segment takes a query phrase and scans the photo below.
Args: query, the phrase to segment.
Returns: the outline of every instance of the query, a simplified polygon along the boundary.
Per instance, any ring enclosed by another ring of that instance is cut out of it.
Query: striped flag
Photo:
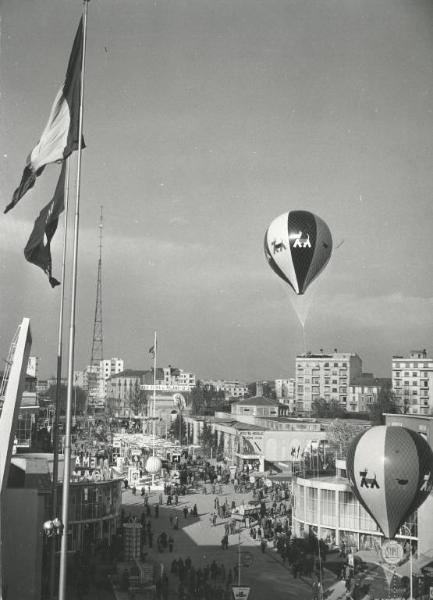
[[[54,101],[47,123],[37,144],[28,156],[20,184],[13,194],[12,200],[5,209],[5,213],[14,207],[27,191],[33,187],[37,178],[43,171],[46,165],[63,160],[78,148],[80,99],[81,93],[81,69],[83,53],[83,19],[81,18],[74,41],[68,64],[65,80]]]
[[[54,195],[51,201],[43,208],[35,222],[34,227],[24,251],[26,260],[40,267],[47,275],[50,283],[52,287],[59,285],[59,281],[52,277],[51,241],[58,226],[59,215],[64,211],[64,196],[66,161],[63,161],[61,171]]]

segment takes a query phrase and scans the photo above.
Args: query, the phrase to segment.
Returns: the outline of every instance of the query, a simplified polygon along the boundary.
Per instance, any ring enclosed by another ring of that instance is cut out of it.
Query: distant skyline
[[[182,0],[178,2],[131,0],[91,0],[89,10],[85,95],[83,167],[75,367],[81,370],[90,360],[96,292],[99,207],[104,206],[103,261],[104,356],[121,356],[130,368],[150,368],[154,329],[158,331],[159,365],[173,364],[202,378],[253,380],[293,377],[296,354],[311,350],[356,352],[362,358],[364,370],[378,377],[391,376],[391,356],[425,348],[433,355],[433,201],[433,4],[428,1],[269,0]],[[68,57],[81,13],[81,3],[68,0],[4,0],[1,23],[1,203],[4,208],[18,184],[26,158],[42,132],[55,95],[64,78]],[[30,317],[33,336],[32,355],[39,356],[41,377],[55,374],[60,290],[52,290],[41,270],[26,262],[22,254],[36,216],[52,195],[60,167],[52,164],[15,209],[0,218],[0,358],[5,359],[16,328],[23,316]],[[336,248],[325,271],[304,295],[310,309],[303,329],[292,304],[293,292],[267,267],[263,251],[263,236],[271,220],[292,208],[310,210],[328,222]],[[53,240],[53,275],[60,277],[63,224]],[[65,325],[65,357],[70,314],[67,307]]]

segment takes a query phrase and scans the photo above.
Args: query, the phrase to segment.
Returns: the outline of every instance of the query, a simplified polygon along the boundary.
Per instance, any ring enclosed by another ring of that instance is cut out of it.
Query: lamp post
[[[64,527],[62,522],[57,516],[53,520],[49,520],[44,522],[43,527],[43,531],[47,538],[51,538],[55,536],[61,536],[63,532]]]
[[[42,527],[44,535],[50,540],[50,550],[51,548],[50,557],[50,571],[49,578],[50,594],[50,598],[54,598],[55,573],[56,569],[55,567],[56,541],[56,537],[62,537],[64,527],[62,522],[57,516],[53,520],[49,520],[44,522]]]
[[[401,529],[405,529],[407,530],[407,534],[409,537],[410,552],[409,561],[409,567],[410,587],[410,595],[409,600],[414,600],[413,595],[413,567],[412,546],[412,534],[409,527],[407,525],[403,525],[402,524]]]

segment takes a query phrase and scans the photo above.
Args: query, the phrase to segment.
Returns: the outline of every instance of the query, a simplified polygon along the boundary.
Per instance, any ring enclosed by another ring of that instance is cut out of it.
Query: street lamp
[[[413,595],[413,569],[412,548],[412,539],[411,541],[412,534],[410,529],[407,525],[403,525],[402,524],[401,529],[405,528],[407,531],[407,535],[409,536],[410,554],[409,559],[409,563],[410,591],[410,595],[409,600],[414,600]]]
[[[55,536],[61,536],[63,532],[64,527],[62,521],[57,517],[52,520],[45,521],[43,525],[43,531],[47,538],[51,538]]]

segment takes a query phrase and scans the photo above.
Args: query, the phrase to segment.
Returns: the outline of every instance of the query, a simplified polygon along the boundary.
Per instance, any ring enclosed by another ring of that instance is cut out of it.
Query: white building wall
[[[340,353],[336,352],[332,354],[309,354],[301,355],[296,358],[296,410],[301,413],[310,413],[313,400],[321,398],[330,401],[334,400],[338,402],[345,408],[349,391],[349,385],[352,378],[361,376],[362,370],[362,361],[358,355],[353,353]]]
[[[426,351],[412,351],[408,357],[396,356],[392,358],[392,387],[396,400],[398,406],[405,412],[409,414],[429,415],[433,413],[433,359],[428,358]]]

